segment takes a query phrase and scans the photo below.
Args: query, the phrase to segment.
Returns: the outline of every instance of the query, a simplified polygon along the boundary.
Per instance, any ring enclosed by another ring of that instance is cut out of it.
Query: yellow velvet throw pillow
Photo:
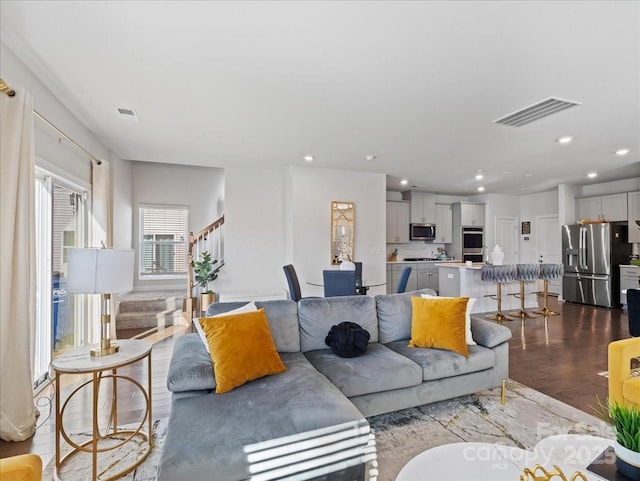
[[[207,318],[201,318],[200,321],[207,338],[214,367],[216,382],[216,393],[221,394],[229,391],[250,381],[269,375],[284,372],[286,368],[279,357],[270,330],[264,308],[256,311],[233,315]]]
[[[465,327],[465,317],[468,297],[450,298],[434,298],[426,299],[419,297],[412,297],[412,312],[411,339],[407,347],[435,348],[449,350],[468,357],[469,353],[466,342]]]

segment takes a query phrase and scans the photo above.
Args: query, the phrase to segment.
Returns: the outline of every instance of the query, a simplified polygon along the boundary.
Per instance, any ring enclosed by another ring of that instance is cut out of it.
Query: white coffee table
[[[409,461],[396,477],[396,481],[422,481],[426,479],[432,479],[440,481],[466,481],[472,479],[476,481],[511,481],[519,479],[525,468],[532,468],[537,464],[544,466],[547,470],[552,470],[554,465],[558,465],[568,477],[576,471],[585,472],[587,466],[609,446],[613,445],[613,440],[599,437],[584,435],[557,435],[542,439],[532,451],[499,444],[476,442],[448,444],[432,448],[418,455]],[[589,472],[587,476],[589,480],[602,480],[599,476]]]

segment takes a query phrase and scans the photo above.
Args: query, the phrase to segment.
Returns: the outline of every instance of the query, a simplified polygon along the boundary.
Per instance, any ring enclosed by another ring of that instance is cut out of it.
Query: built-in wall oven
[[[484,261],[483,256],[484,236],[482,227],[462,227],[462,261],[482,262]]]

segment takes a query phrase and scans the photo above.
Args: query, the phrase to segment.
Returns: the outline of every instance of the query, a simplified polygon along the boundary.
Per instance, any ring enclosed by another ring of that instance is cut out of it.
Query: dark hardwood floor
[[[607,379],[597,373],[607,370],[607,345],[614,340],[629,337],[627,315],[621,309],[611,310],[559,302],[554,298],[550,298],[550,308],[562,314],[548,317],[546,332],[544,318],[526,319],[523,330],[520,320],[503,323],[513,331],[513,337],[510,343],[510,377],[515,380],[593,415],[598,399],[604,400],[607,396]],[[166,388],[166,375],[175,337],[183,333],[186,328],[174,327],[172,331],[160,332],[150,337],[154,344],[152,352],[152,385],[153,419],[168,417],[170,409],[170,395]],[[38,396],[41,414],[36,435],[24,442],[12,442],[0,441],[0,458],[30,452],[41,455],[45,464],[53,457],[55,451],[54,436],[54,406],[45,404],[47,396],[53,398],[53,390],[47,389]],[[67,409],[63,424],[69,433],[90,430],[90,393],[85,391],[78,394]],[[139,422],[144,405],[139,393],[128,384],[118,385],[119,424]],[[120,371],[146,384],[146,368],[143,362]],[[79,379],[71,379],[71,383],[63,387],[63,399],[79,383]],[[111,392],[107,388],[101,395],[101,406],[108,406]]]
[[[549,297],[549,308],[561,314],[547,317],[548,330],[545,330],[545,319],[541,316],[535,319],[525,319],[524,326],[520,320],[503,322],[514,333],[510,345],[510,378],[595,416],[598,405],[598,399],[604,402],[608,395],[608,378],[597,374],[607,370],[608,344],[615,340],[629,337],[627,312],[620,309],[613,310],[557,301],[556,297]]]

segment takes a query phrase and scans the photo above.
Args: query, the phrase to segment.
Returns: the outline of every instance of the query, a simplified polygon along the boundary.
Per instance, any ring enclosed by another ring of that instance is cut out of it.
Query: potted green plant
[[[213,268],[217,262],[216,258],[212,260],[211,255],[207,250],[201,253],[201,260],[191,262],[191,266],[193,270],[195,278],[195,283],[203,289],[202,293],[200,295],[200,309],[201,311],[205,310],[207,306],[216,300],[214,292],[209,289],[209,283],[216,279],[219,268]]]
[[[630,479],[640,479],[640,408],[638,405],[617,403],[609,400],[608,405],[608,411],[614,425],[616,434],[615,452],[616,454],[616,465],[619,471]]]

